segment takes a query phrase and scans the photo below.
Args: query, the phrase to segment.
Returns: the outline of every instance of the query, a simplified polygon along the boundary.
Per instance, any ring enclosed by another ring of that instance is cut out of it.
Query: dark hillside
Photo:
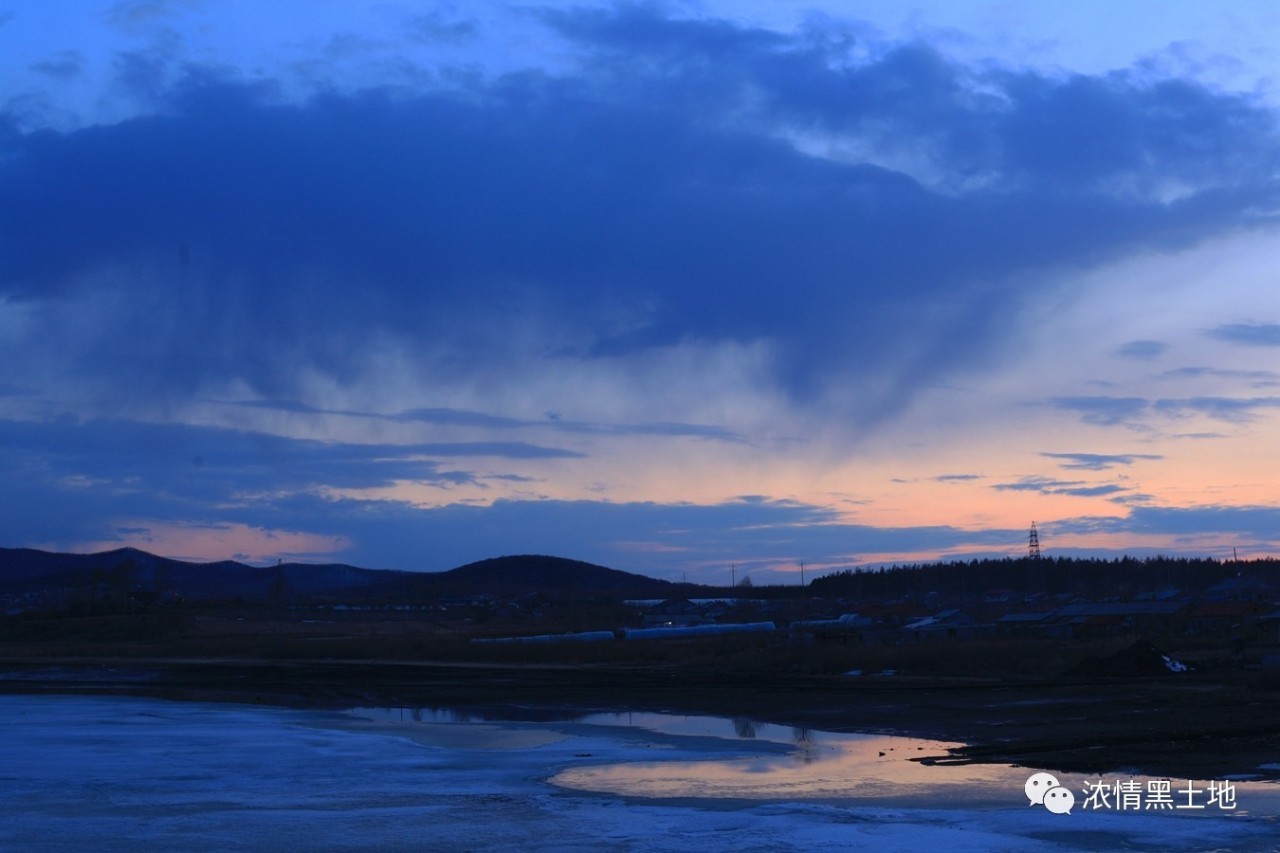
[[[238,562],[194,563],[160,557],[130,547],[93,554],[62,554],[29,549],[0,549],[0,597],[21,597],[28,606],[67,606],[73,602],[124,601],[140,594],[154,598],[164,596],[190,601],[294,602],[301,600],[340,602],[390,602],[449,596],[489,595],[506,598],[538,593],[554,598],[639,597],[670,597],[676,593],[672,583],[574,560],[548,556],[509,556],[482,561],[444,572],[417,572],[364,569],[342,564],[284,564],[276,566],[250,566]]]
[[[0,593],[64,592],[67,596],[96,598],[108,588],[119,591],[138,590],[158,594],[169,594],[188,600],[228,599],[263,600],[284,594],[329,595],[363,589],[401,573],[363,569],[340,564],[322,565],[296,564],[256,567],[233,561],[195,563],[161,557],[131,547],[92,554],[66,554],[27,549],[0,549]]]
[[[542,555],[519,555],[488,559],[460,567],[435,576],[441,590],[464,590],[509,595],[519,595],[537,592],[556,597],[573,596],[588,598],[603,596],[644,597],[667,597],[673,595],[677,585],[670,582],[621,571],[581,561]]]

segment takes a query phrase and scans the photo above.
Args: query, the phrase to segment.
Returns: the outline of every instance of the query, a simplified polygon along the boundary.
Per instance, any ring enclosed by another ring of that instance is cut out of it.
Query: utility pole
[[[803,587],[805,586],[804,575],[804,565],[805,567],[804,561],[800,561],[800,572],[801,586]]]

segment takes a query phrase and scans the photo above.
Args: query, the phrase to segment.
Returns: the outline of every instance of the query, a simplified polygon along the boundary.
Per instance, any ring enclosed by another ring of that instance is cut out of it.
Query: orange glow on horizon
[[[210,525],[189,525],[134,520],[120,523],[121,528],[138,531],[126,533],[117,539],[49,545],[54,550],[69,550],[79,553],[94,553],[130,547],[175,559],[197,562],[213,562],[230,559],[251,562],[264,562],[293,557],[319,557],[345,551],[352,543],[344,537],[285,531],[276,531],[240,524]]]

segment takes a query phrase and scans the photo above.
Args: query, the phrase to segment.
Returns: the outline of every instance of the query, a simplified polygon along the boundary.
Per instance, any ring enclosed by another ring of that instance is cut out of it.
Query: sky
[[[183,559],[298,560],[433,572],[505,554],[554,554],[677,581],[791,583],[827,572],[890,563],[1025,555],[1033,521],[1046,556],[1280,556],[1280,126],[1280,6],[1261,2],[791,2],[549,3],[320,0],[0,0],[0,466],[0,545],[85,552],[129,546]]]

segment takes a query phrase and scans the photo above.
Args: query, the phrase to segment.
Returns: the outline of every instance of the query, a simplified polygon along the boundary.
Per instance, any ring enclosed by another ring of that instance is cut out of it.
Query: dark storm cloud
[[[297,531],[332,539],[346,531],[387,533],[393,552],[412,533],[387,531],[375,521],[418,522],[420,510],[391,501],[340,501],[343,512],[334,512],[335,498],[318,496],[322,489],[370,489],[405,480],[433,486],[445,491],[455,486],[515,478],[507,473],[452,468],[426,457],[557,458],[574,454],[519,444],[482,444],[359,445],[294,439],[209,427],[65,419],[54,422],[0,421],[0,463],[7,475],[0,479],[0,504],[7,508],[0,520],[0,541],[55,544],[64,548],[75,543],[109,540],[120,535],[117,523],[129,519],[184,526],[241,524],[256,528]],[[471,542],[500,541],[482,515]],[[376,546],[346,556],[357,562],[384,555]],[[448,531],[437,530],[443,546]]]
[[[685,423],[675,401],[706,398],[665,391],[698,371],[705,353],[734,359],[730,395],[755,382],[765,399],[800,401],[796,416],[857,427],[889,416],[948,372],[984,363],[1018,325],[1010,320],[1046,280],[1138,251],[1178,248],[1254,225],[1278,203],[1275,115],[1250,100],[1146,72],[1057,76],[954,62],[924,43],[878,44],[823,23],[790,35],[717,21],[673,19],[648,6],[534,12],[565,44],[556,73],[406,75],[419,82],[352,93],[338,83],[297,101],[298,80],[251,80],[182,62],[183,37],[165,27],[184,4],[136,0],[112,7],[110,21],[152,41],[114,61],[118,91],[145,114],[113,124],[23,133],[32,116],[0,112],[0,357],[24,396],[5,400],[19,411],[80,410],[115,419],[0,423],[4,541],[77,542],[113,536],[111,524],[212,524],[320,534],[357,543],[345,559],[387,567],[440,569],[503,552],[563,553],[638,571],[720,561],[848,560],[856,553],[951,551],[1025,543],[1025,532],[858,526],[821,507],[755,497],[715,505],[534,501],[424,509],[399,502],[331,496],[411,480],[441,488],[529,480],[522,474],[481,469],[475,460],[572,458],[574,451],[494,438],[636,436],[744,442],[736,424]],[[309,441],[221,429],[127,421],[229,396],[288,421],[342,417],[387,420],[396,432],[437,427],[468,442],[401,445]],[[1239,422],[1275,399],[1061,397],[1048,402],[1093,424],[1130,426],[1146,415],[1202,414]],[[1029,477],[995,488],[1136,499],[1116,484]],[[470,39],[471,25],[439,16],[414,21],[405,34],[436,43]],[[632,415],[573,414],[604,377]],[[1211,329],[1217,339],[1273,346],[1270,323]],[[1056,454],[1065,466],[1101,471],[1141,455]],[[374,413],[329,406],[319,388],[381,408]],[[1131,341],[1120,356],[1157,357],[1156,341]],[[533,375],[530,400],[498,396]],[[323,65],[309,65],[301,86],[323,79]]]
[[[527,356],[509,330],[534,326],[547,338],[542,357],[610,359],[681,341],[770,341],[777,357],[766,380],[805,400],[844,378],[864,419],[877,419],[996,339],[1019,297],[1005,283],[1037,267],[1097,263],[1133,247],[1184,245],[1241,225],[1276,198],[1273,116],[1247,101],[1176,80],[1042,75],[963,67],[922,44],[889,46],[855,62],[836,33],[785,35],[720,22],[669,19],[647,7],[623,6],[610,12],[548,11],[542,17],[580,50],[580,70],[557,77],[530,72],[420,93],[328,94],[294,105],[272,100],[272,85],[245,85],[193,67],[177,87],[145,57],[122,58],[134,87],[161,106],[156,115],[65,133],[45,131],[9,139],[0,168],[0,291],[22,301],[77,300],[91,294],[103,304],[75,338],[77,376],[106,388],[129,376],[131,393],[183,395],[210,381],[240,379],[265,398],[296,396],[299,363],[341,382],[358,382],[361,364],[349,357],[378,333],[446,354],[433,365],[440,382],[467,382]],[[911,152],[921,162],[903,172],[874,154],[867,163],[809,157],[780,138],[788,134],[845,139],[873,152]],[[113,13],[124,22],[165,14],[166,4],[130,3]],[[1173,202],[1159,196],[1169,181],[1192,191]]]
[[[1252,170],[1275,162],[1274,116],[1244,99],[1220,95],[1190,82],[1172,79],[1149,81],[1123,71],[1101,76],[1043,74],[990,68],[972,69],[948,60],[927,44],[880,45],[841,30],[817,26],[797,36],[737,27],[721,21],[664,19],[652,6],[629,4],[612,9],[547,12],[544,19],[592,52],[595,68],[608,74],[608,83],[638,93],[662,92],[680,107],[721,117],[742,112],[840,132],[855,130],[873,139],[903,141],[934,155],[953,174],[991,174],[1012,182],[1031,181],[1045,188],[1117,191],[1117,178],[1135,179],[1138,196],[1175,176],[1198,187],[1231,185],[1247,177],[1267,177]],[[870,61],[850,61],[854,45],[874,54]]]
[[[1208,334],[1216,339],[1253,346],[1280,347],[1280,324],[1270,323],[1250,323],[1246,324],[1228,324],[1219,326],[1209,330]]]
[[[1069,470],[1107,470],[1119,465],[1129,466],[1140,460],[1162,460],[1164,456],[1153,454],[1107,454],[1043,452],[1039,455],[1049,458],[1061,460],[1060,467]]]
[[[93,483],[97,491],[116,496],[144,492],[148,500],[170,505],[160,516],[170,518],[180,505],[187,513],[230,502],[270,500],[274,493],[315,488],[364,489],[388,486],[402,479],[444,487],[483,480],[485,476],[471,471],[449,469],[428,458],[568,458],[579,454],[518,443],[356,444],[307,440],[208,427],[114,421],[77,422],[69,419],[52,422],[0,421],[0,453],[10,474],[20,480],[40,477],[70,489],[78,483]],[[57,513],[55,507],[45,506],[44,512]]]

